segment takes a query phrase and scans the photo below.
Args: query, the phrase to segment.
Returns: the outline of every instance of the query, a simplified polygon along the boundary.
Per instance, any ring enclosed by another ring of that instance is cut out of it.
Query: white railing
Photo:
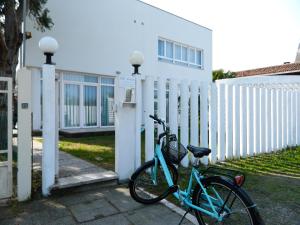
[[[193,80],[178,80],[161,78],[157,79],[157,116],[166,119],[167,115],[171,132],[176,134],[180,133],[180,142],[185,145],[190,144],[203,147],[210,147],[212,151],[209,157],[202,159],[203,163],[221,161],[227,159],[251,156],[261,153],[275,151],[300,144],[300,76],[267,76],[221,80],[211,83],[206,83]],[[154,125],[152,120],[148,118],[148,114],[154,114],[154,79],[147,76],[143,83],[144,118],[146,135],[145,146],[145,161],[149,160],[153,157],[154,147]],[[166,83],[169,83],[169,104],[167,104],[166,93]],[[192,156],[190,155],[183,160],[182,165],[187,166]],[[169,116],[167,112],[167,106],[169,106]],[[162,132],[160,127],[157,132]]]

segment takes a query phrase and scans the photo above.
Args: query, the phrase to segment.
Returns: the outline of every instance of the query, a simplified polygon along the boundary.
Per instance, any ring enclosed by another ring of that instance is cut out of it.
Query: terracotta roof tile
[[[299,72],[300,75],[300,63],[288,63],[290,64],[286,64],[275,66],[267,67],[254,69],[241,71],[235,72],[236,76],[239,77],[249,76],[262,75],[269,75],[292,72]]]

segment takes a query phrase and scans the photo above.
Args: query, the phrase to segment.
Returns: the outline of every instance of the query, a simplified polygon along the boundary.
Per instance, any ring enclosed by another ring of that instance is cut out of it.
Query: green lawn
[[[104,136],[85,137],[81,138],[60,138],[59,145],[60,150],[71,154],[82,159],[89,161],[95,164],[107,169],[114,170],[115,150],[115,139],[114,135],[106,135]]]

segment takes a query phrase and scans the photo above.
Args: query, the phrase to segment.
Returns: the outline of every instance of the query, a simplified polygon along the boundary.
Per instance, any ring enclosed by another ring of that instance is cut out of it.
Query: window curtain
[[[114,124],[114,114],[112,109],[114,101],[114,88],[115,87],[102,85],[101,88],[101,125],[104,126],[113,126]]]
[[[97,87],[93,86],[84,86],[84,103],[85,121],[85,126],[96,126],[97,124]]]
[[[8,98],[7,93],[0,93],[0,150],[7,150],[8,148],[7,136],[8,134],[7,120],[8,112],[7,114],[8,109],[7,102]]]
[[[64,107],[65,123],[65,127],[79,127],[80,123],[80,87],[79,85],[71,84],[65,84],[64,91],[64,99],[65,97]]]

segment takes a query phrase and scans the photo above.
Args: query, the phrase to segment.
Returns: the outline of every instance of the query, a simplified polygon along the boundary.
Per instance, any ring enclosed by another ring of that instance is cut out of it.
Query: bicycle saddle
[[[204,157],[202,156],[207,156],[211,153],[211,149],[202,147],[198,147],[190,145],[188,145],[187,148],[189,151],[193,153],[194,157],[199,158]]]

